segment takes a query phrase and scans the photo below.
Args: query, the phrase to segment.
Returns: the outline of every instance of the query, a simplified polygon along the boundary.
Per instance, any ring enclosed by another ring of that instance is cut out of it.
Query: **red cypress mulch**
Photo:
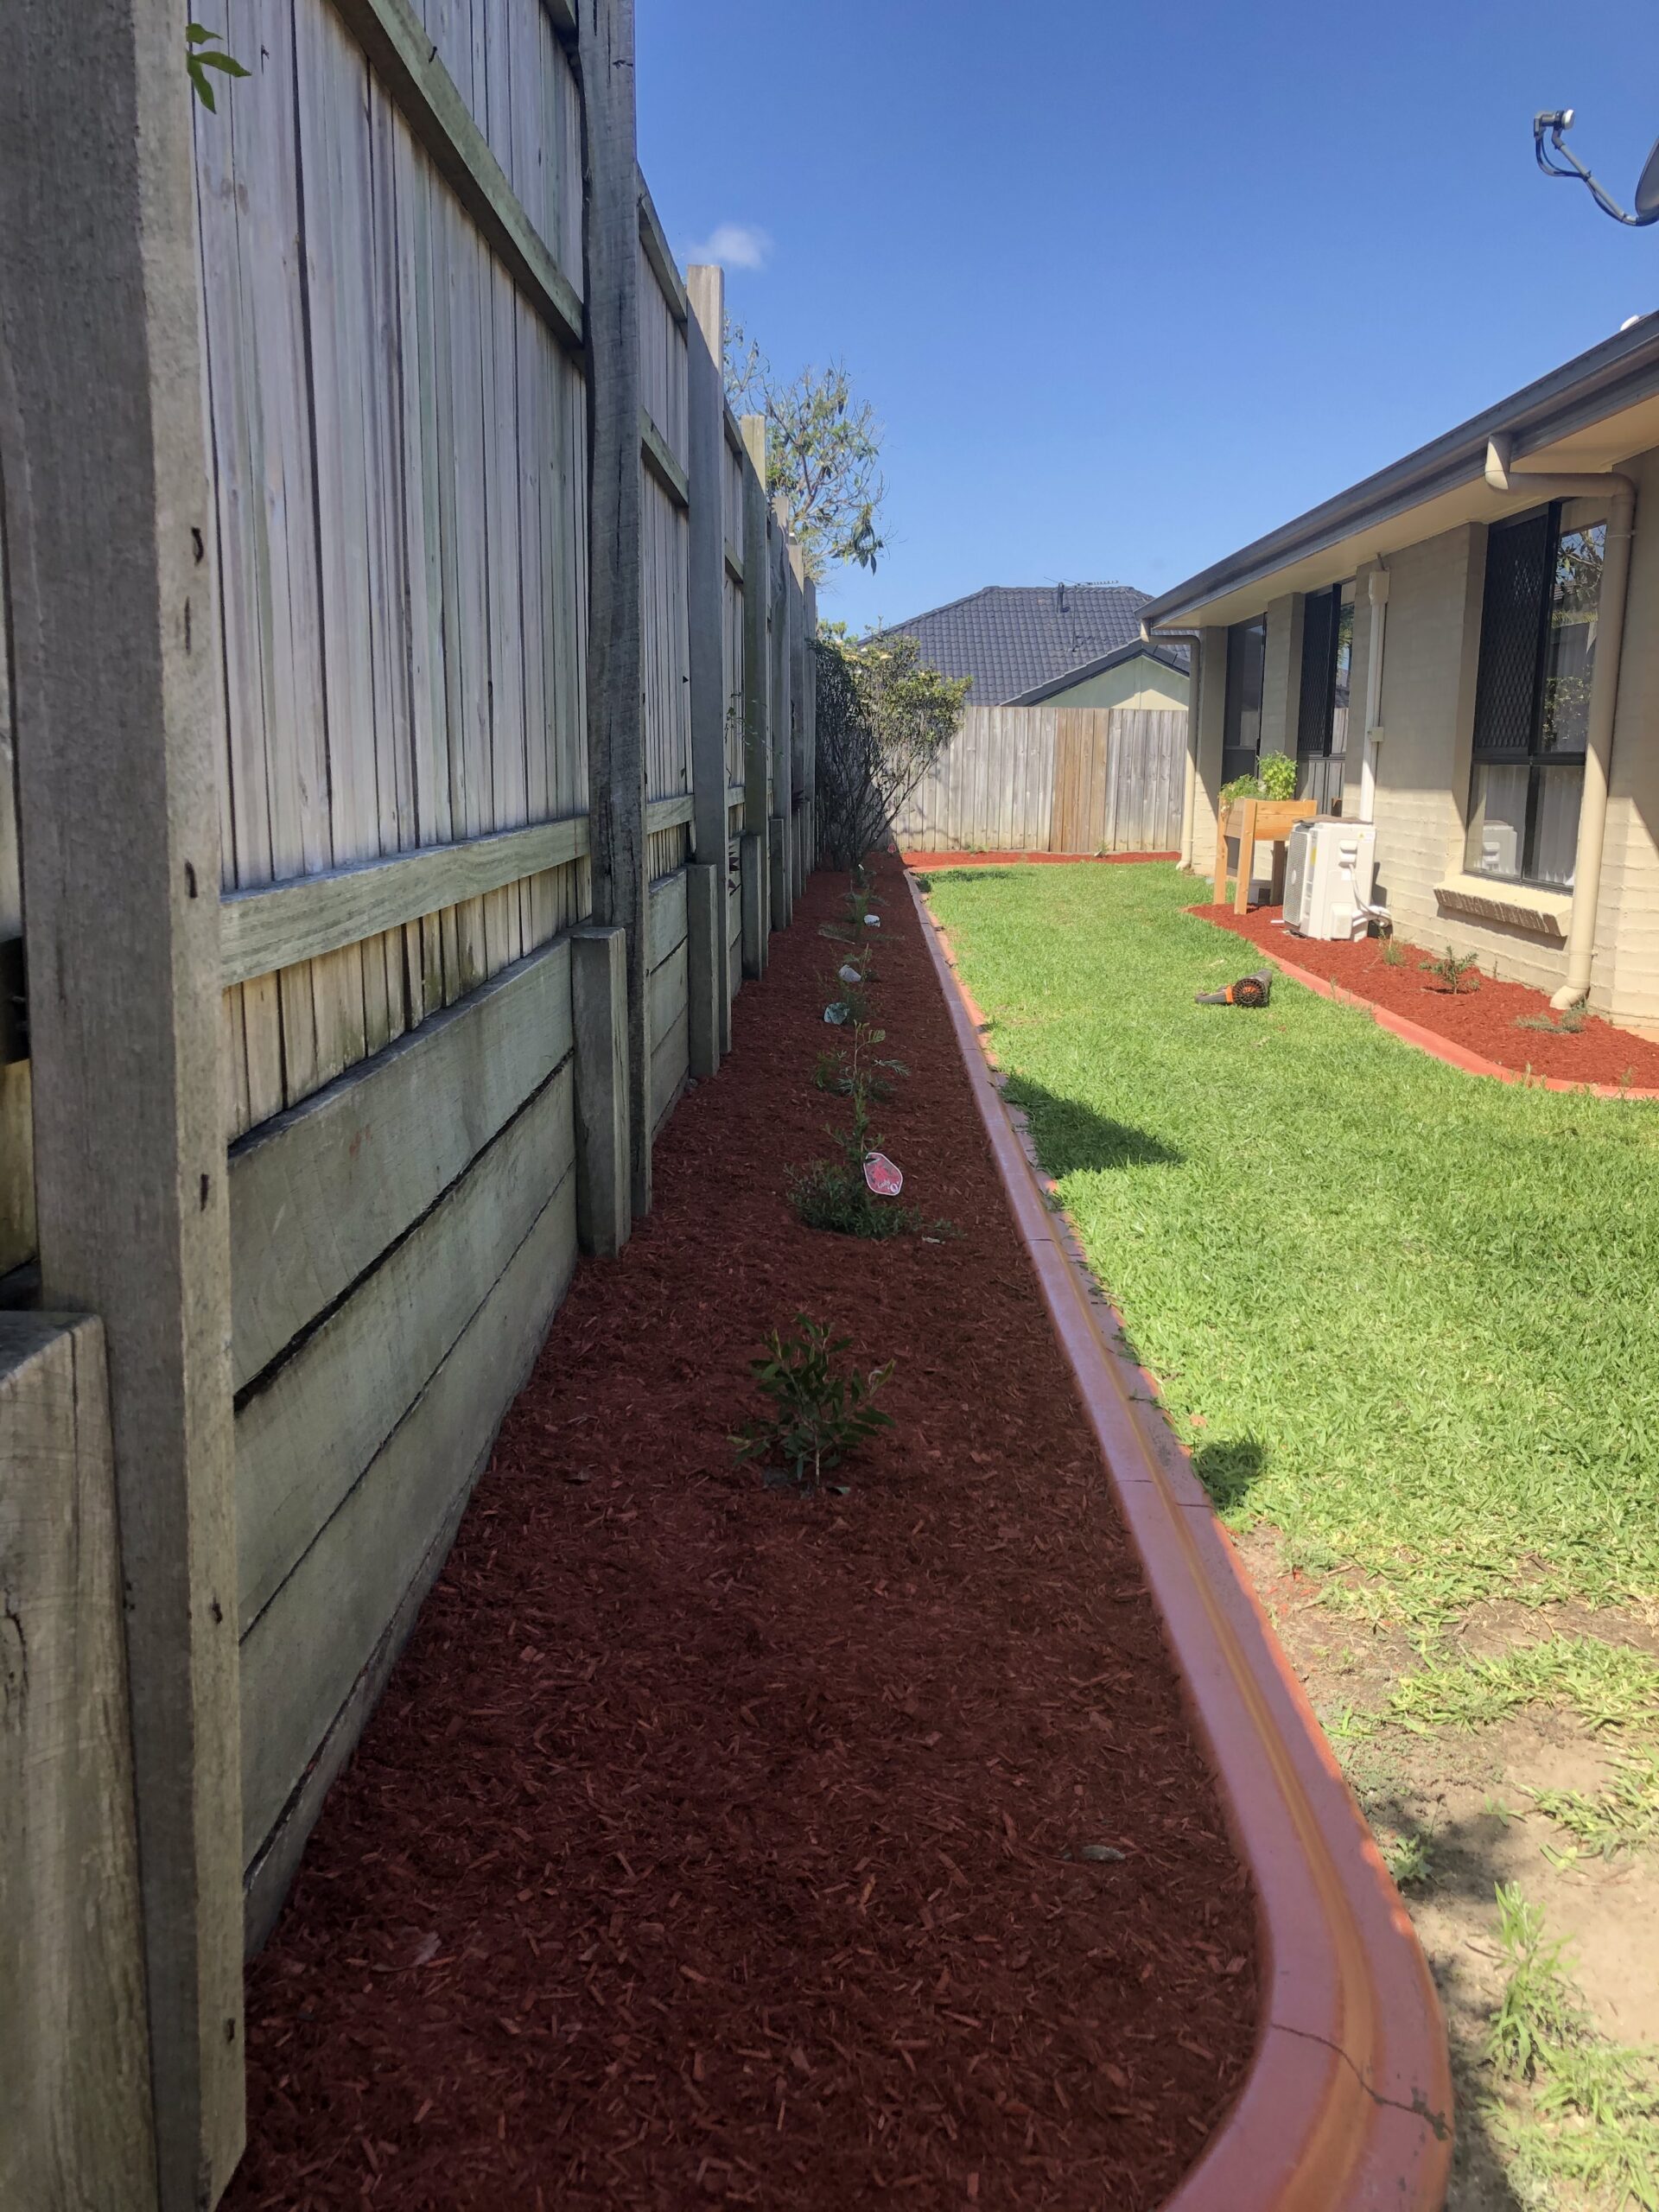
[[[1390,1010],[1510,1071],[1588,1084],[1659,1089],[1659,1040],[1647,1039],[1592,1015],[1576,1032],[1547,1031],[1522,1024],[1547,1018],[1559,1023],[1545,992],[1516,982],[1482,976],[1478,988],[1452,993],[1421,964],[1445,953],[1444,943],[1429,950],[1398,939],[1404,960],[1391,966],[1383,957],[1382,940],[1362,938],[1352,943],[1300,939],[1278,925],[1282,907],[1262,905],[1241,918],[1230,905],[1205,904],[1188,910],[1267,950]]]
[[[710,2202],[804,2212],[865,2207],[1152,2208],[1193,2161],[1243,2079],[1259,2012],[1252,1898],[1185,1719],[1173,1671],[1006,1205],[910,900],[893,861],[884,865],[878,1012],[911,1075],[879,1122],[917,1206],[961,1235],[870,1244],[801,1229],[785,1205],[785,1169],[828,1151],[823,1125],[847,1109],[810,1086],[836,946],[820,935],[845,887],[820,875],[735,1008],[736,1049],[719,1075],[686,1096],[657,1148],[656,1207],[619,1261],[583,1264],[355,1760],[330,1796],[283,1917],[248,1978],[250,2144],[231,2207],[663,2208]],[[734,1465],[728,1433],[759,1408],[747,1362],[800,1308],[848,1331],[861,1363],[898,1362],[884,1402],[898,1425],[844,1471],[849,1493],[804,1500]]]

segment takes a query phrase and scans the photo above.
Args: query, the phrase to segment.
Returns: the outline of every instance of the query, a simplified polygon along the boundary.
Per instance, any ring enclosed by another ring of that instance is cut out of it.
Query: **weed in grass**
[[[1659,1718],[1659,1662],[1641,1651],[1585,1636],[1517,1646],[1492,1657],[1457,1661],[1408,1675],[1391,1692],[1382,1717],[1414,1732],[1486,1726],[1531,1703],[1569,1708],[1591,1730],[1651,1724]]]
[[[776,1331],[766,1339],[764,1355],[750,1363],[760,1390],[772,1401],[772,1411],[765,1419],[750,1422],[731,1440],[740,1463],[781,1461],[784,1479],[810,1494],[863,1442],[893,1424],[892,1417],[872,1402],[893,1373],[893,1362],[865,1372],[839,1370],[836,1363],[852,1342],[802,1313],[795,1316],[797,1334],[786,1338]]]
[[[1659,1108],[1478,1082],[1414,1052],[1357,1010],[1327,1002],[1286,981],[1274,995],[1274,1030],[1208,1019],[1192,995],[1220,979],[1235,939],[1185,911],[1203,892],[1172,865],[936,872],[930,902],[997,1038],[1011,1097],[1029,1100],[1034,1147],[1184,1437],[1201,1414],[1211,1436],[1258,1439],[1261,1473],[1221,1509],[1231,1528],[1276,1525],[1293,1554],[1310,1550],[1355,1574],[1327,1585],[1331,1603],[1359,1618],[1443,1624],[1483,1599],[1625,1603],[1659,1587]],[[1136,1147],[1110,1152],[1084,1131],[1135,1131]]]
[[[1480,988],[1478,957],[1474,954],[1458,955],[1449,944],[1444,957],[1419,963],[1421,969],[1437,977],[1444,988],[1453,995]]]
[[[1547,2202],[1552,2184],[1566,2181],[1599,2193],[1599,2202],[1659,2212],[1659,2051],[1616,2044],[1597,2035],[1567,1971],[1563,1942],[1548,1937],[1542,1911],[1526,1902],[1515,1885],[1499,1885],[1497,1891],[1500,1942],[1510,1967],[1505,1986],[1487,2034],[1486,2057],[1498,2080],[1527,2093],[1525,2107],[1493,2102],[1484,2114],[1494,2136],[1509,2155],[1514,2179]]]
[[[1426,1887],[1433,1878],[1432,1836],[1427,1830],[1414,1829],[1379,1836],[1379,1848],[1389,1874],[1401,1891]]]
[[[1536,1808],[1577,1840],[1573,1856],[1611,1859],[1622,1851],[1649,1848],[1659,1842],[1659,1760],[1648,1754],[1619,1760],[1608,1788],[1592,1796],[1569,1789],[1531,1791]]]
[[[1566,1944],[1560,1940],[1546,1940],[1543,1910],[1527,1903],[1516,1884],[1498,1884],[1495,1891],[1499,1917],[1499,1942],[1510,1967],[1503,1992],[1488,2030],[1485,2056],[1501,2079],[1530,2080],[1550,2050],[1579,2039],[1586,2031],[1586,2019],[1562,1962]]]

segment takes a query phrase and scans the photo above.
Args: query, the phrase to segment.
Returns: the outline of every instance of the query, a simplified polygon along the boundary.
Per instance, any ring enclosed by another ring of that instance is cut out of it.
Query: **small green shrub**
[[[1516,1016],[1516,1026],[1532,1031],[1552,1034],[1576,1035],[1582,1031],[1588,1018],[1587,1011],[1582,1006],[1566,1010],[1557,1021],[1548,1013]]]
[[[1399,968],[1408,964],[1405,949],[1399,940],[1391,934],[1382,939],[1382,961],[1384,965],[1392,968]]]
[[[796,1334],[786,1338],[775,1330],[766,1339],[764,1355],[750,1363],[759,1389],[772,1403],[767,1416],[750,1422],[731,1439],[739,1463],[781,1461],[786,1481],[810,1493],[820,1488],[824,1476],[877,1433],[893,1426],[892,1417],[872,1402],[893,1373],[893,1363],[864,1372],[838,1371],[836,1363],[851,1343],[803,1313],[795,1315]]]
[[[1298,776],[1297,762],[1288,755],[1271,752],[1260,757],[1256,772],[1240,776],[1223,785],[1218,798],[1224,809],[1237,799],[1252,798],[1274,801],[1294,799]]]
[[[875,1198],[865,1181],[864,1163],[869,1153],[880,1149],[882,1141],[871,1126],[868,1108],[873,1093],[870,1047],[885,1041],[885,1032],[861,1023],[855,1025],[850,1050],[842,1056],[836,1081],[822,1086],[839,1090],[851,1103],[851,1122],[845,1130],[826,1129],[842,1157],[837,1160],[815,1162],[790,1179],[788,1200],[804,1226],[881,1241],[920,1226],[919,1217],[890,1200]],[[887,1063],[891,1071],[902,1072],[898,1063]]]
[[[897,1058],[875,1057],[873,1048],[886,1041],[886,1033],[861,1020],[855,1022],[849,1042],[839,1050],[819,1053],[812,1078],[816,1089],[849,1097],[861,1081],[868,1099],[882,1103],[893,1096],[893,1077],[908,1076],[908,1067]]]
[[[1477,957],[1473,953],[1459,956],[1449,944],[1444,957],[1423,961],[1420,965],[1422,971],[1433,975],[1451,995],[1463,995],[1466,986],[1469,991],[1478,991],[1481,985]]]
[[[1259,774],[1266,798],[1274,801],[1284,801],[1294,798],[1298,773],[1297,761],[1292,757],[1276,752],[1263,754],[1260,760]]]
[[[808,1228],[883,1242],[918,1227],[918,1216],[890,1201],[874,1199],[865,1183],[861,1164],[855,1172],[834,1161],[816,1161],[791,1178],[788,1199],[798,1219]]]

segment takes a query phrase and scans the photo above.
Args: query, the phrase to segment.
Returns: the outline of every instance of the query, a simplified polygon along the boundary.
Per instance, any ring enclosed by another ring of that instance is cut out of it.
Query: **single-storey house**
[[[1036,587],[989,587],[904,621],[884,626],[888,631],[916,638],[925,660],[950,678],[970,677],[969,706],[1042,705],[1071,708],[1186,709],[1189,690],[1185,644],[1151,644],[1141,635],[1141,615],[1148,594],[1117,583],[1062,584]]]
[[[1659,315],[1650,315],[1436,440],[1145,604],[1145,638],[1193,647],[1198,696],[1190,717],[1182,847],[1186,865],[1209,871],[1221,786],[1271,750],[1298,759],[1300,791],[1325,810],[1375,823],[1378,900],[1406,938],[1476,956],[1486,970],[1548,989],[1561,1007],[1581,1001],[1631,1027],[1659,1031]]]

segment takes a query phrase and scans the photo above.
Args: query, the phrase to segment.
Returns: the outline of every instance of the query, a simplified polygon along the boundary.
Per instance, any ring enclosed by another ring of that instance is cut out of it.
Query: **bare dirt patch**
[[[1394,1686],[1424,1662],[1410,1637],[1328,1606],[1319,1579],[1287,1571],[1274,1532],[1257,1528],[1238,1542],[1322,1723],[1333,1733],[1351,1781],[1387,1854],[1420,1850],[1425,1870],[1402,1888],[1445,2005],[1459,2095],[1459,2149],[1448,2212],[1517,2212],[1536,2201],[1517,2194],[1480,2113],[1496,2090],[1482,2049],[1509,1967],[1497,1940],[1497,1885],[1514,1883],[1571,1947],[1570,1970],[1599,2031],[1618,2044],[1659,2045],[1659,1864],[1645,1851],[1569,1859],[1572,1839],[1535,1806],[1534,1792],[1575,1789],[1589,1796],[1606,1788],[1624,1746],[1619,1731],[1589,1728],[1572,1713],[1531,1707],[1484,1728],[1412,1731],[1389,1726],[1357,1740],[1344,1738],[1351,1717],[1380,1712]],[[1655,1623],[1640,1614],[1569,1606],[1531,1608],[1505,1602],[1474,1608],[1456,1631],[1455,1649],[1461,1656],[1495,1656],[1518,1644],[1586,1636],[1659,1655]]]

